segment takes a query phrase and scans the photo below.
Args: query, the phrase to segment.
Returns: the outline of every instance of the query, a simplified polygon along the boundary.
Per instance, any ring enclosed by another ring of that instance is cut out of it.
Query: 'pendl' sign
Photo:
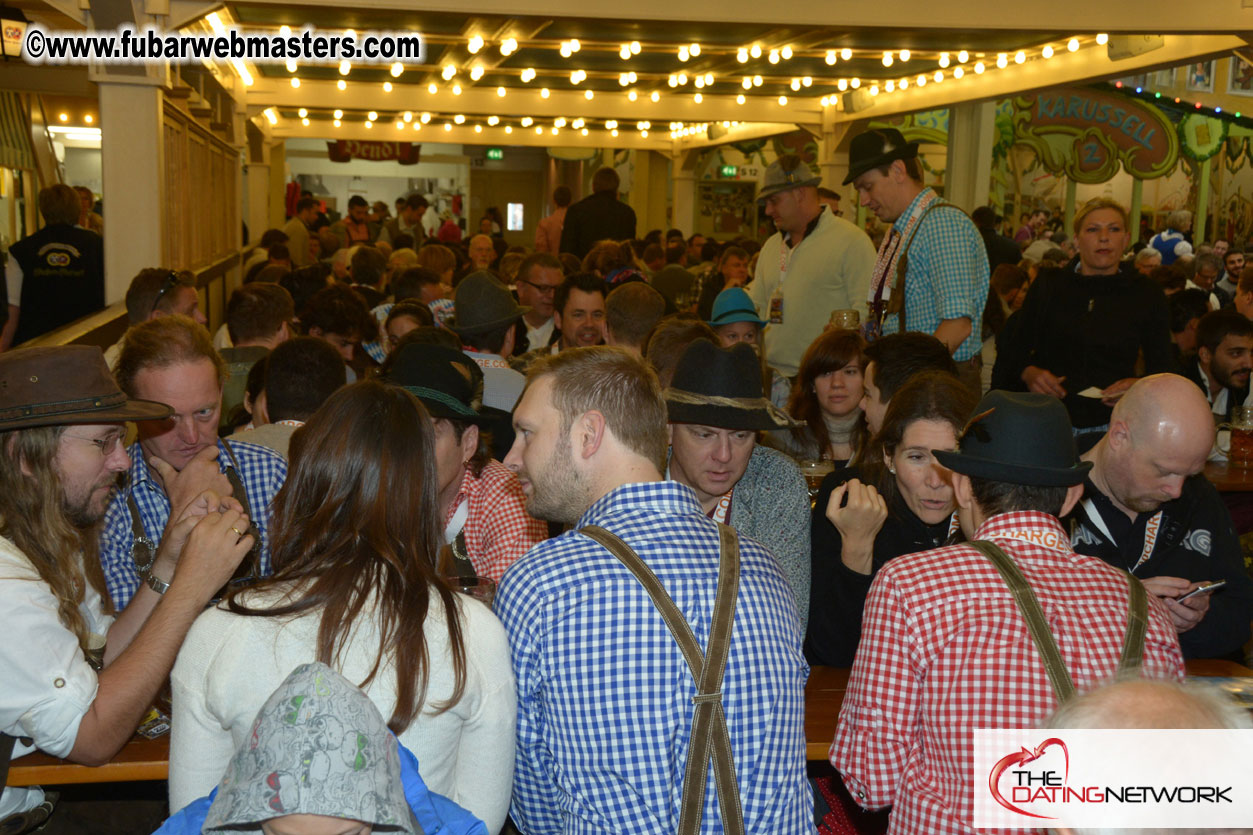
[[[327,142],[329,160],[336,162],[348,162],[353,159],[393,162],[404,165],[411,165],[419,162],[421,145],[412,143],[374,141],[339,140]]]

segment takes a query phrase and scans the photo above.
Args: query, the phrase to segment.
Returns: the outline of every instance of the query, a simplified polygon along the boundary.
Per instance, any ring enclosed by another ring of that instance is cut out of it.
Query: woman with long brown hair
[[[272,529],[274,575],[202,614],[189,634],[173,672],[174,714],[170,766],[171,809],[177,809],[212,790],[236,747],[246,738],[258,708],[296,665],[316,661],[327,663],[360,686],[379,707],[401,742],[417,754],[427,786],[473,811],[495,832],[501,827],[509,804],[514,748],[515,697],[507,641],[499,621],[480,602],[455,594],[435,572],[440,533],[432,420],[415,396],[400,388],[368,380],[339,390],[291,439],[291,470],[275,501]],[[343,728],[326,728],[324,750],[309,755],[344,756]]]
[[[865,342],[857,331],[834,328],[822,334],[806,349],[788,401],[787,411],[796,420],[805,422],[804,426],[772,433],[772,443],[799,461],[827,460],[842,466],[855,457],[861,445],[865,430],[860,403],[863,396],[863,373],[866,363],[864,355]]]

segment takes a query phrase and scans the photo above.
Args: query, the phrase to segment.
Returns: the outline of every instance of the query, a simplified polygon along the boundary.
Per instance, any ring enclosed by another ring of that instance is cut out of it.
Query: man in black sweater
[[[1214,487],[1200,475],[1215,437],[1208,404],[1194,383],[1176,375],[1163,374],[1146,377],[1132,386],[1114,408],[1108,433],[1083,457],[1094,465],[1085,484],[1084,497],[1064,520],[1069,526],[1074,550],[1128,570],[1142,580],[1147,590],[1162,600],[1177,630],[1185,658],[1217,658],[1237,652],[1249,637],[1253,608],[1253,584],[1245,569],[1240,545],[1229,514]],[[1217,581],[1227,581],[1224,588],[1182,599],[1189,592]]]
[[[616,170],[603,166],[594,173],[592,181],[593,193],[568,208],[561,235],[560,248],[561,253],[571,253],[581,259],[600,241],[607,239],[617,241],[630,240],[635,237],[636,216],[632,208],[618,199],[620,180]]]

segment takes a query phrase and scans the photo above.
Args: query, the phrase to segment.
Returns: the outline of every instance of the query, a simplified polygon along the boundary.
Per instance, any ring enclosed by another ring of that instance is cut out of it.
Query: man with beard
[[[1222,277],[1215,283],[1216,287],[1224,292],[1230,297],[1234,297],[1238,291],[1238,282],[1245,265],[1245,253],[1241,249],[1232,250],[1228,249],[1220,253],[1216,242],[1214,254],[1223,259],[1224,271]]]
[[[138,427],[138,441],[129,448],[130,466],[125,483],[108,507],[100,537],[100,558],[109,592],[116,607],[124,607],[145,583],[163,586],[169,579],[155,570],[152,561],[159,545],[178,522],[177,510],[206,489],[235,498],[248,514],[258,549],[248,557],[244,570],[247,577],[269,574],[268,524],[271,501],[285,480],[288,462],[276,451],[252,444],[217,439],[225,365],[202,326],[183,316],[165,316],[131,328],[127,333],[114,371],[120,388],[130,396],[169,404],[174,412],[167,420],[146,422]]]
[[[1184,374],[1199,386],[1210,402],[1215,422],[1231,421],[1236,408],[1245,405],[1249,392],[1250,371],[1253,366],[1253,322],[1234,310],[1210,311],[1200,318],[1196,328],[1196,355],[1184,361]]]
[[[1084,485],[1084,495],[1065,519],[1075,552],[1100,558],[1141,578],[1147,590],[1162,600],[1176,628],[1185,658],[1214,658],[1237,652],[1249,637],[1253,606],[1253,583],[1245,572],[1241,547],[1228,512],[1216,490],[1201,474],[1215,438],[1210,408],[1194,384],[1175,374],[1158,374],[1138,380],[1115,405],[1107,434],[1082,458],[1094,464]],[[1225,587],[1183,599],[1189,592],[1225,579]]]
[[[566,278],[557,288],[554,295],[554,322],[557,336],[549,344],[538,346],[511,361],[511,366],[524,374],[536,360],[544,356],[554,355],[572,347],[587,347],[603,344],[605,335],[606,291],[604,280],[594,273],[576,273]]]
[[[5,640],[0,643],[0,775],[6,773],[11,755],[21,756],[35,749],[90,766],[107,762],[130,737],[168,675],[185,633],[254,542],[238,503],[204,491],[174,509],[171,528],[154,557],[153,576],[163,578],[164,597],[156,586],[142,588],[116,619],[107,615],[99,567],[87,559],[116,479],[130,464],[122,439],[126,422],[164,420],[172,411],[166,404],[126,398],[112,378],[97,346],[22,349],[0,355],[0,610],[5,613]],[[36,787],[0,790],[0,832],[29,832],[47,821],[55,802]],[[64,821],[64,831],[80,831]]]
[[[801,652],[801,627],[790,589],[774,557],[758,543],[708,519],[691,488],[662,478],[666,449],[666,407],[656,378],[642,360],[616,347],[575,348],[537,362],[513,417],[517,438],[504,464],[519,475],[531,515],[572,525],[575,530],[537,545],[508,570],[496,599],[496,611],[509,634],[518,696],[517,741],[512,816],[521,832],[566,833],[584,822],[595,831],[666,835],[682,831],[805,832],[813,829],[812,795],[804,774],[803,687],[808,671]]]

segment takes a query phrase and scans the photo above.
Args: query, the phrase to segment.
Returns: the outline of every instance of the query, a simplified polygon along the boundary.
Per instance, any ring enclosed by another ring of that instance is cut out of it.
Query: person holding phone
[[[1100,558],[1141,578],[1148,590],[1163,600],[1176,628],[1185,658],[1214,658],[1237,652],[1248,639],[1253,611],[1253,585],[1244,568],[1242,550],[1230,516],[1216,489],[1200,474],[1215,440],[1211,408],[1197,385],[1179,375],[1163,374],[1144,378],[1131,387],[1114,408],[1109,429],[1084,459],[1094,463],[1081,500],[1066,519],[1075,551]],[[1195,588],[1225,579],[1225,588],[1181,599]]]
[[[974,409],[975,397],[954,374],[927,371],[914,377],[896,393],[886,411],[881,432],[871,441],[865,468],[846,471],[855,477],[838,484],[829,479],[816,499],[811,522],[811,577],[810,616],[804,647],[810,664],[851,667],[862,633],[862,611],[875,574],[894,557],[942,546],[955,529],[955,501],[949,472],[933,457],[931,449],[956,449],[958,437]]]

